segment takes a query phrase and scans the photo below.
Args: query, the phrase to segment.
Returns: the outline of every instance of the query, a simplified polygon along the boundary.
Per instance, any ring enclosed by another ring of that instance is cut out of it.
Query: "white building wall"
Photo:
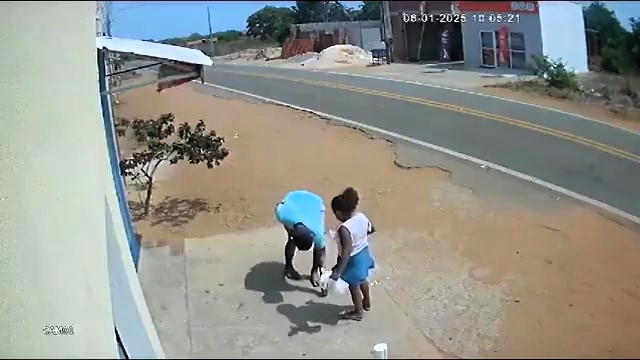
[[[0,70],[0,121],[3,127],[0,133],[0,277],[0,357],[89,358],[116,358],[118,354],[115,337],[107,261],[107,244],[105,202],[105,170],[107,166],[105,138],[97,92],[95,35],[96,3],[92,1],[80,2],[0,2],[0,47],[4,50]],[[74,335],[44,335],[43,326],[74,326]]]
[[[540,1],[539,5],[543,50],[544,54],[548,56],[552,59],[562,59],[571,68],[578,72],[588,72],[588,64],[585,29],[582,8],[579,2],[569,1]]]
[[[166,358],[156,330],[148,309],[138,277],[132,261],[131,253],[129,249],[118,202],[114,189],[112,173],[108,170],[105,174],[109,182],[105,199],[106,211],[107,246],[109,278],[111,293],[111,301],[115,324],[122,343],[129,358],[141,359]]]
[[[115,130],[113,124],[110,97],[103,95],[102,99],[109,107],[103,109],[103,120],[105,120],[106,151],[112,166],[105,166],[105,184],[107,249],[108,265],[112,307],[115,324],[120,340],[129,358],[161,358],[165,357],[159,338],[148,309],[132,258],[126,226],[125,221],[131,221],[126,206],[126,200],[119,201],[118,188],[124,193],[124,188],[118,167],[119,162]],[[108,86],[103,78],[99,86]],[[104,71],[104,62],[102,68],[98,71]],[[131,236],[136,236],[132,231]],[[101,55],[100,60],[104,60]]]

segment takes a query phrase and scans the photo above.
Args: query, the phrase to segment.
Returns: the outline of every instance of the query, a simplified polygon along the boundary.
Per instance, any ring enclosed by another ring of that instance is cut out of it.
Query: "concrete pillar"
[[[107,162],[105,138],[97,89],[95,1],[79,2],[0,2],[0,46],[2,53],[0,74],[0,205],[0,357],[37,357],[58,358],[117,357],[107,260],[107,243],[105,195]],[[47,326],[73,326],[73,335],[46,335]]]

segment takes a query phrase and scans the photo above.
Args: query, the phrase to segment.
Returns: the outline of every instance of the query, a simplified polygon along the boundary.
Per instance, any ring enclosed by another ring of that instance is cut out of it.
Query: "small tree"
[[[535,70],[535,74],[546,83],[547,86],[553,87],[559,89],[565,89],[574,91],[578,89],[578,85],[577,76],[575,72],[567,68],[565,63],[560,59],[551,60],[546,56],[537,56],[533,55],[533,65]]]
[[[153,188],[154,176],[160,165],[167,160],[171,164],[175,164],[185,159],[192,164],[206,163],[207,168],[211,169],[218,165],[229,153],[227,149],[223,147],[224,138],[216,135],[215,131],[206,132],[206,127],[202,119],[193,127],[187,123],[179,125],[176,133],[174,124],[175,118],[172,113],[161,114],[157,119],[135,119],[131,121],[124,119],[119,119],[116,129],[118,136],[124,136],[129,128],[133,131],[134,139],[143,147],[133,153],[130,158],[121,160],[120,165],[121,174],[142,183],[146,193],[143,216],[147,216],[149,212]]]

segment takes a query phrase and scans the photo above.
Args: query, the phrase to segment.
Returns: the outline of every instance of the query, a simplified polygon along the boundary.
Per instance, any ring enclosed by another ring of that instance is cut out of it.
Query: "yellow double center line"
[[[332,88],[344,90],[393,99],[460,113],[484,118],[523,128],[544,134],[581,144],[615,156],[635,162],[640,164],[640,156],[599,142],[555,129],[499,115],[484,112],[459,106],[452,105],[410,96],[401,95],[387,92],[322,81],[292,78],[276,75],[269,75],[246,72],[226,71],[225,69],[225,73],[264,78],[284,80],[288,81]]]

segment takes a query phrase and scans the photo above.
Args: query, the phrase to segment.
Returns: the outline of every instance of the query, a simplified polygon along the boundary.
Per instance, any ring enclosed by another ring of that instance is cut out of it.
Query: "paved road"
[[[497,164],[557,185],[613,206],[632,215],[640,217],[640,136],[617,128],[548,110],[468,93],[383,80],[307,71],[261,67],[227,65],[208,69],[205,78],[206,82],[251,93],[345,118],[424,141]]]

